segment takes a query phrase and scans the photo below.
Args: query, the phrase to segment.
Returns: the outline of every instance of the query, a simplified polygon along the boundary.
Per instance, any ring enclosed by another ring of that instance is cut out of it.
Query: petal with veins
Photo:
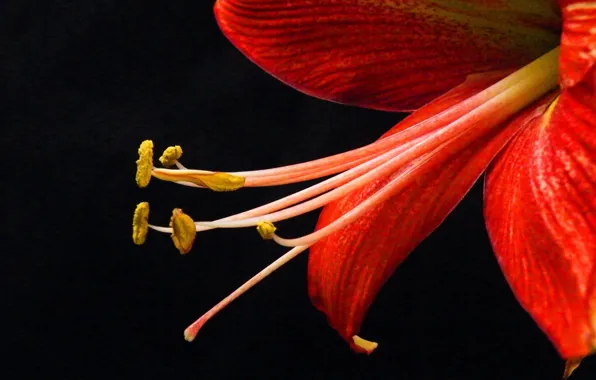
[[[596,102],[595,88],[588,84],[594,80],[583,82],[564,91],[552,108],[515,137],[488,170],[485,186],[485,216],[490,237],[499,263],[518,300],[550,338],[564,358],[569,359],[583,357],[596,348],[596,304],[595,298],[596,270]],[[596,75],[594,68],[590,75]]]
[[[271,75],[309,95],[342,103],[384,110],[413,110],[462,83],[469,74],[519,67],[531,61],[557,45],[559,19],[548,0],[469,0],[465,1],[437,0],[218,0],[215,6],[216,17],[222,31],[240,51]]]
[[[560,59],[561,83],[563,87],[573,86],[582,80],[594,65],[596,62],[596,1],[574,0],[560,0],[561,10],[563,18],[563,30],[561,38],[561,55]]]

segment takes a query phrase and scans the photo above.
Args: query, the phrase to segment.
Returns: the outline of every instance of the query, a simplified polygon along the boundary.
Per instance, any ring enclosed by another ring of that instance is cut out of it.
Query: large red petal
[[[433,166],[403,191],[345,228],[316,243],[311,249],[308,268],[309,294],[315,306],[327,315],[329,322],[356,351],[363,351],[353,343],[352,337],[357,334],[366,312],[383,284],[411,251],[440,224],[465,195],[496,154],[511,137],[533,115],[531,110],[518,117],[505,128],[501,128],[467,146],[448,146],[441,152],[441,162],[435,162]],[[475,87],[473,82],[460,87],[433,103],[420,109],[391,130],[388,135],[410,126],[421,119],[429,118],[450,106],[454,105],[486,86],[486,81],[483,86]],[[318,230],[352,209],[387,183],[388,179],[373,183],[325,207],[319,219]],[[478,78],[477,85],[484,79]]]
[[[559,19],[547,0],[469,0],[465,1],[435,0],[218,0],[215,6],[215,13],[221,29],[237,48],[263,69],[284,82],[309,95],[342,103],[384,110],[411,110],[417,108],[464,81],[468,74],[507,68],[516,68],[531,61],[557,45]]]
[[[561,11],[563,18],[563,32],[561,38],[561,53],[560,62],[561,82],[564,87],[572,86],[581,81],[596,63],[596,1],[576,0],[559,0]]]
[[[576,358],[584,356],[596,348],[596,318],[596,299],[596,95],[588,80],[563,92],[556,104],[540,118],[536,120],[512,140],[488,170],[485,185],[485,214],[487,226],[496,255],[503,271],[518,300],[550,338],[564,358]],[[596,75],[594,68],[590,75]]]

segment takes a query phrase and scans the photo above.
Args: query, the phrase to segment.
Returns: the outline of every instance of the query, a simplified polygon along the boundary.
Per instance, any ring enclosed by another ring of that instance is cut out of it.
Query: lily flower
[[[307,288],[314,306],[326,315],[330,324],[356,352],[371,353],[378,345],[357,336],[366,313],[383,284],[414,248],[442,223],[484,172],[484,216],[493,248],[504,275],[522,307],[527,310],[571,367],[596,350],[596,41],[596,0],[217,0],[214,11],[221,30],[236,47],[262,69],[301,92],[326,100],[384,111],[414,111],[375,142],[341,154],[289,166],[253,171],[224,172],[188,169],[180,163],[181,147],[169,148],[160,161],[177,168],[154,168],[151,157],[153,145],[146,141],[141,147],[137,178],[144,187],[151,177],[197,188],[228,191],[246,187],[275,186],[331,176],[322,182],[266,205],[214,221],[195,222],[176,208],[170,227],[148,226],[148,204],[144,204],[136,213],[135,242],[142,243],[147,227],[170,234],[183,254],[188,251],[197,232],[218,228],[256,227],[262,237],[292,249],[235,291],[186,329],[185,338],[191,342],[205,322],[262,279],[310,247]],[[279,236],[274,223],[323,207],[315,232],[294,239]],[[174,228],[184,215],[183,228]]]

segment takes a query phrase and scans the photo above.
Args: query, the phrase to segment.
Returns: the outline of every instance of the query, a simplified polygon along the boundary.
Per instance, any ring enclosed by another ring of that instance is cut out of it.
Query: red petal
[[[550,338],[564,358],[577,358],[585,356],[596,347],[596,320],[590,321],[596,314],[596,101],[594,89],[585,82],[563,92],[555,106],[517,135],[489,168],[485,185],[485,214],[487,226],[496,255],[503,271],[518,300]]]
[[[559,1],[563,18],[563,32],[561,38],[561,56],[560,60],[561,82],[563,87],[573,86],[582,80],[596,62],[596,1],[574,0],[561,0]]]
[[[409,110],[417,108],[464,81],[468,74],[521,66],[558,45],[558,32],[548,31],[558,29],[559,21],[548,1],[540,0],[469,0],[465,2],[446,0],[363,1],[357,0],[218,0],[215,6],[215,13],[221,29],[237,48],[271,75],[309,95],[337,102],[384,110]]]
[[[496,154],[518,129],[525,123],[530,115],[526,112],[513,123],[466,146],[457,146],[450,144],[439,154],[441,161],[436,163],[414,183],[382,205],[375,208],[349,226],[316,243],[311,249],[308,268],[309,294],[315,306],[326,314],[330,323],[356,351],[363,351],[352,342],[352,337],[357,334],[366,312],[383,284],[411,251],[443,221],[469,190]],[[468,83],[416,112],[392,129],[388,135],[410,126],[421,119],[430,118],[450,106],[458,103],[488,85],[486,78],[476,78],[476,83]],[[363,190],[351,193],[344,198],[325,207],[319,219],[318,230],[347,212],[385,185],[388,179],[367,185]]]

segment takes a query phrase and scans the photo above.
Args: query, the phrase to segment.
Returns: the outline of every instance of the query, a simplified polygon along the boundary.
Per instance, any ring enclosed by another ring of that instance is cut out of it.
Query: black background
[[[182,161],[189,166],[221,170],[257,169],[293,163],[336,153],[371,142],[403,116],[353,108],[309,98],[274,80],[242,56],[217,30],[210,1],[166,1],[158,5],[137,1],[4,1],[0,7],[3,170],[1,206],[2,212],[1,274],[2,290],[2,379],[57,377],[63,379],[125,378],[278,379],[559,379],[564,365],[547,339],[517,303],[501,275],[483,227],[481,189],[478,184],[440,228],[417,249],[383,289],[367,317],[361,336],[381,343],[377,351],[369,357],[353,354],[310,303],[306,291],[306,254],[284,267],[208,323],[193,344],[183,341],[183,328],[285,250],[260,239],[253,229],[213,231],[200,234],[191,253],[180,257],[167,235],[151,233],[143,247],[132,245],[130,227],[133,208],[141,200],[152,202],[151,222],[166,225],[172,208],[180,207],[197,219],[208,220],[238,212],[303,188],[305,184],[219,194],[153,181],[147,189],[138,189],[134,182],[136,150],[142,139],[154,139],[157,154],[168,145],[181,144],[186,152]],[[317,214],[313,213],[279,225],[287,236],[298,236],[313,229]],[[594,378],[596,361],[588,360],[573,377],[578,380]]]

